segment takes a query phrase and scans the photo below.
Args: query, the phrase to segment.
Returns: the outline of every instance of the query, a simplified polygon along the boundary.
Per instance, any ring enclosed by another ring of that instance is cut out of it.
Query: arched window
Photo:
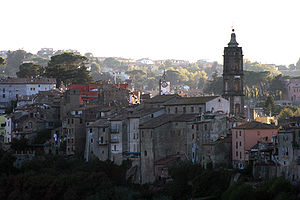
[[[234,89],[237,93],[239,90],[239,79],[235,79],[234,85]]]
[[[240,104],[235,104],[235,114],[239,114],[240,112]]]
[[[236,60],[235,63],[235,71],[238,72],[239,70],[239,60]]]

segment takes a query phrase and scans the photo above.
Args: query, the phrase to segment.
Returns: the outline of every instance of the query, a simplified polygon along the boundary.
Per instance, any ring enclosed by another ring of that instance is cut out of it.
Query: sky
[[[1,26],[0,37],[0,50],[10,50],[23,49],[35,54],[40,48],[69,49],[78,49],[81,53],[92,52],[94,56],[105,57],[143,58],[158,59],[182,59],[192,61],[200,59],[222,63],[224,48],[230,40],[231,30],[233,26],[236,33],[237,41],[243,49],[244,57],[261,63],[289,65],[298,61],[300,54],[299,0],[167,0],[25,0],[7,0],[1,1],[0,22]]]

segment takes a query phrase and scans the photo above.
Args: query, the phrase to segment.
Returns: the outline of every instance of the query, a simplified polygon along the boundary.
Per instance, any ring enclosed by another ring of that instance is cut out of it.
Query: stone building
[[[231,148],[231,142],[228,142],[228,138],[230,135],[230,124],[226,114],[214,113],[207,113],[196,116],[193,122],[189,123],[188,127],[189,133],[187,137],[188,150],[187,155],[190,160],[194,163],[198,163],[205,167],[208,163],[213,163],[213,167],[217,167],[221,165],[225,165],[223,161],[226,157],[227,161],[225,162],[231,162],[231,156],[226,155],[231,151],[221,151],[227,148]],[[223,156],[222,159],[218,159],[218,156]],[[214,154],[214,152],[220,153],[220,155]],[[221,143],[225,144],[222,146]],[[223,146],[227,146],[223,148]]]
[[[267,142],[258,142],[257,144],[252,147],[249,153],[249,165],[252,166],[253,172],[253,177],[256,179],[269,180],[277,176],[278,168],[278,151],[276,151],[275,144],[274,142],[269,143]]]
[[[228,137],[222,137],[213,142],[210,142],[202,145],[202,151],[203,157],[202,155],[201,165],[205,168],[209,166],[213,168],[217,168],[221,167],[226,168],[230,168],[231,166],[231,151],[232,141],[231,136],[226,136]]]
[[[98,158],[99,160],[104,161],[108,160],[110,157],[110,147],[109,149],[110,143],[110,133],[109,129],[110,125],[109,121],[105,118],[104,119],[100,119],[94,122],[89,123],[87,126],[86,146],[85,147],[85,159],[88,161],[94,158]]]
[[[86,130],[88,125],[89,127],[89,123],[96,121],[96,120],[101,118],[101,116],[105,116],[105,113],[110,112],[110,109],[102,107],[103,106],[97,105],[87,105],[85,106],[73,109],[71,111],[67,117],[66,118],[66,122],[65,126],[66,132],[66,140],[67,138],[66,147],[66,154],[69,155],[74,155],[75,153],[79,154],[79,155],[84,153],[85,149],[86,139]]]
[[[140,184],[149,183],[162,179],[161,174],[165,174],[165,172],[156,170],[165,170],[166,168],[160,165],[165,161],[171,158],[176,159],[183,160],[187,159],[187,136],[188,132],[187,128],[187,124],[195,119],[196,114],[165,114],[147,121],[139,125],[140,131],[140,145],[141,153],[140,170],[141,168]]]
[[[223,97],[229,100],[230,104],[230,114],[235,115],[244,116],[244,104],[243,81],[243,58],[242,47],[238,47],[238,44],[236,40],[236,36],[233,29],[230,42],[228,43],[228,47],[224,47],[224,52],[223,75]]]
[[[296,126],[287,128],[282,130],[279,130],[276,139],[276,146],[278,154],[278,161],[279,167],[277,175],[279,176],[283,176],[288,179],[292,181],[299,181],[300,179],[300,138],[299,136],[300,132],[300,128],[297,124]]]
[[[171,99],[163,104],[165,106],[166,112],[166,113],[175,114],[190,114],[199,113],[212,112],[210,113],[218,112],[229,113],[229,104],[228,100],[218,96],[201,96],[199,97],[179,97]]]

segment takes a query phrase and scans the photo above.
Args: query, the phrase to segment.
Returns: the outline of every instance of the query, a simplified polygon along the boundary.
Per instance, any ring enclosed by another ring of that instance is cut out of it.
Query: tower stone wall
[[[224,52],[223,59],[224,57],[223,66],[223,97],[229,100],[230,104],[230,114],[243,117],[244,115],[244,103],[243,80],[243,75],[244,77],[243,68],[243,56],[242,47],[239,47],[236,41],[236,36],[233,29],[230,42],[228,43],[228,47],[224,47]]]

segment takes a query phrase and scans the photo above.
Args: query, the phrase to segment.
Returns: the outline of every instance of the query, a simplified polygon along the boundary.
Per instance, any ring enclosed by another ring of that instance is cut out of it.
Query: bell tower
[[[230,114],[243,117],[244,115],[244,104],[243,81],[243,58],[242,47],[237,46],[239,45],[236,40],[236,36],[233,28],[232,30],[231,39],[227,47],[224,48],[224,53],[223,58],[224,56],[223,67],[223,97],[229,100],[230,104]]]

